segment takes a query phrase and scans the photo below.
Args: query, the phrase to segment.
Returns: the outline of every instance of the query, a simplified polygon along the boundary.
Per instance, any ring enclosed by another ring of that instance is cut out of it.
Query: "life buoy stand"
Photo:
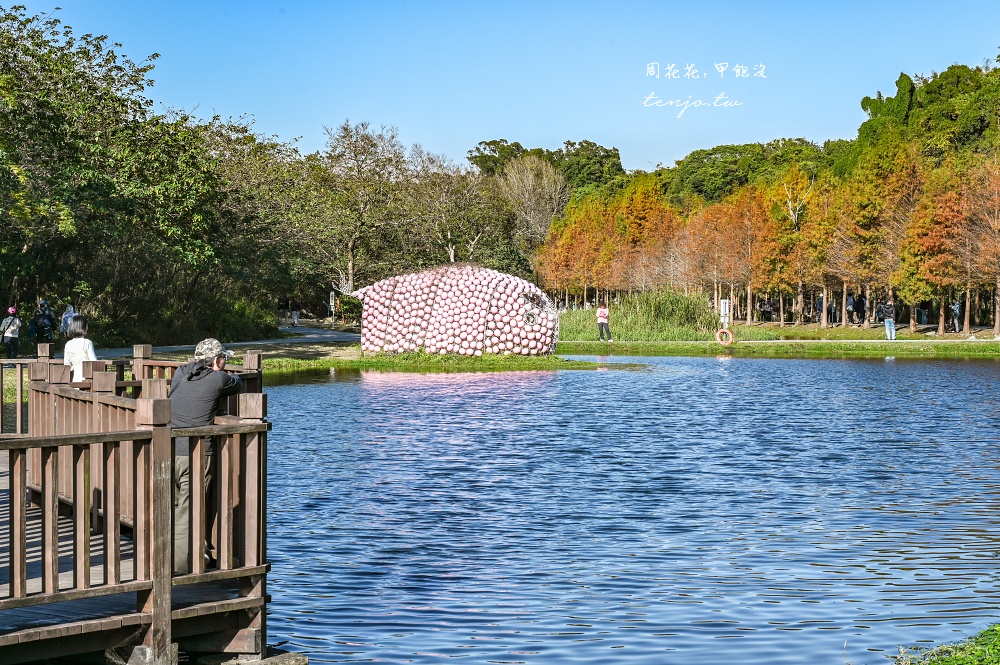
[[[718,343],[724,346],[727,346],[733,343],[734,339],[733,333],[729,329],[723,328],[718,330],[715,337]]]

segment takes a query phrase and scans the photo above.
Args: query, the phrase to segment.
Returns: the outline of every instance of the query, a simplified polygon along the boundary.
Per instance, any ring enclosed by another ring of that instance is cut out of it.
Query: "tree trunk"
[[[939,318],[937,334],[939,335],[943,335],[945,331],[946,311],[947,307],[946,303],[946,299],[943,292],[941,292],[939,300]]]
[[[871,293],[870,286],[866,284],[863,289],[865,294],[865,310],[863,313],[864,317],[863,326],[864,329],[870,329],[870,322],[869,313],[872,307],[871,300]]]
[[[746,325],[750,326],[752,322],[753,302],[753,298],[752,287],[748,281],[747,288],[747,302],[746,321]]]
[[[917,305],[915,302],[914,304],[910,305],[910,314],[909,329],[911,333],[916,333]]]
[[[827,286],[824,284],[822,288],[822,305],[820,315],[820,324],[823,329],[827,328],[829,323],[828,319],[829,303],[829,295]]]
[[[796,306],[797,311],[796,318],[796,325],[801,325],[804,321],[804,285],[801,277],[798,281],[797,289]]]
[[[778,297],[779,299],[779,327],[784,327],[785,322],[784,303],[783,293],[779,291]]]
[[[842,302],[841,313],[842,311],[841,327],[846,327],[848,324],[847,307],[848,287],[848,283],[845,281],[843,281],[842,290]]]
[[[996,279],[996,286],[994,294],[994,329],[993,329],[995,337],[1000,337],[1000,275]]]
[[[354,289],[355,253],[355,248],[356,240],[352,237],[348,242],[347,246],[348,260],[347,271],[348,289],[348,293],[353,293]]]
[[[972,290],[971,284],[967,280],[966,287],[965,310],[963,325],[963,334],[967,335],[971,334],[971,308],[972,300],[971,296]]]

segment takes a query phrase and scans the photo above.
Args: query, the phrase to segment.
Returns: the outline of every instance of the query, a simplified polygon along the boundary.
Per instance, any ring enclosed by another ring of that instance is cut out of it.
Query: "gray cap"
[[[194,359],[198,360],[209,359],[213,359],[221,355],[228,358],[235,354],[232,351],[226,350],[218,340],[214,338],[209,338],[200,342],[195,349]]]

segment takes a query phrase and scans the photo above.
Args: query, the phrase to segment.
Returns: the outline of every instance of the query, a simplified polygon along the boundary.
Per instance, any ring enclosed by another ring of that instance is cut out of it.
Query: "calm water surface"
[[[268,387],[273,432],[269,440],[269,554],[272,561],[269,642],[309,654],[312,662],[584,664],[763,663],[882,663],[902,644],[954,642],[1000,620],[998,513],[1000,498],[1000,364],[991,362],[822,361],[649,357],[645,370],[433,375],[358,373],[299,377],[306,383]]]

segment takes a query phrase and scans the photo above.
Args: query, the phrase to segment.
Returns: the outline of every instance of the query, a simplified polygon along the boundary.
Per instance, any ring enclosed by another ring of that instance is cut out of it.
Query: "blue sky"
[[[20,1],[32,14],[52,12],[77,33],[105,34],[136,62],[159,52],[149,95],[159,106],[192,111],[199,116],[252,117],[257,133],[297,141],[303,153],[324,149],[326,127],[335,127],[347,119],[397,127],[401,141],[461,162],[478,141],[502,138],[530,147],[559,148],[565,140],[590,140],[619,150],[628,170],[669,166],[693,150],[729,143],[763,142],[782,137],[803,137],[813,141],[853,137],[865,117],[858,104],[864,95],[892,94],[899,73],[928,75],[956,63],[977,65],[996,56],[1000,42],[1000,1],[955,1],[946,9],[941,1],[753,2],[478,2],[192,1],[63,0],[59,2]],[[655,106],[656,100],[706,103],[698,106]],[[679,79],[664,76],[669,64],[675,64]],[[659,78],[648,73],[649,63],[659,63]],[[749,76],[736,76],[736,65],[744,65]],[[701,77],[684,77],[690,64]]]

